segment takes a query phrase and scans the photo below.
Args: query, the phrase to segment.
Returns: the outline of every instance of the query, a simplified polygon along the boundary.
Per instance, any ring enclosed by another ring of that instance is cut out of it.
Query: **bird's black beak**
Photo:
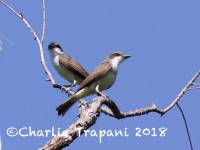
[[[123,58],[127,59],[128,58],[132,56],[130,55],[123,55]]]

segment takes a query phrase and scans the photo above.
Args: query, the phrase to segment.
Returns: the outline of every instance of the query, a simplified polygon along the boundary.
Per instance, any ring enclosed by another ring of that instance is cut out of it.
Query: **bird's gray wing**
[[[69,70],[78,75],[84,80],[89,74],[87,72],[77,61],[69,56],[65,55],[66,54],[61,54],[59,58],[59,63],[61,64]]]
[[[97,80],[102,77],[111,70],[112,67],[109,62],[105,62],[99,65],[99,66],[95,68],[93,72],[83,81],[79,87],[76,92],[80,91],[80,90],[94,82],[96,80]]]

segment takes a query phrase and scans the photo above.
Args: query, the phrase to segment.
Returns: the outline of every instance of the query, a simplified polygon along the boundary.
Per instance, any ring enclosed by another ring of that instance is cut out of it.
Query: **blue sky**
[[[112,51],[119,50],[126,54],[132,55],[132,57],[121,64],[116,82],[106,93],[115,101],[122,111],[126,111],[133,110],[150,106],[152,102],[162,109],[169,105],[179,92],[199,69],[200,43],[200,18],[199,1],[173,0],[144,0],[138,1],[128,0],[124,1],[120,0],[68,0],[66,1],[47,1],[46,5],[47,9],[47,16],[45,41],[43,46],[47,65],[57,83],[62,85],[68,83],[57,74],[51,64],[47,48],[48,44],[53,41],[59,42],[65,52],[76,59],[90,72]],[[78,107],[78,103],[63,117],[58,117],[55,108],[68,97],[58,89],[54,89],[50,83],[45,81],[47,77],[40,63],[40,55],[38,46],[32,35],[25,25],[12,13],[2,5],[0,5],[0,34],[5,36],[8,40],[0,36],[2,50],[0,52],[0,98],[1,102],[0,109],[0,131],[3,149],[7,150],[18,149],[26,149],[35,150],[52,138],[51,136],[45,137],[37,137],[31,136],[23,137],[19,135],[11,137],[6,133],[11,126],[18,130],[23,129],[23,134],[27,134],[30,128],[35,131],[42,130],[40,131],[50,130],[54,127],[56,131],[58,130],[62,131],[77,120]],[[138,149],[143,150],[150,149],[175,150],[179,149],[184,150],[189,150],[189,143],[184,124],[181,114],[177,107],[175,107],[163,117],[155,113],[151,113],[143,116],[118,120],[107,116],[103,114],[99,117],[95,125],[89,129],[98,132],[101,130],[127,130],[129,137],[102,137],[102,144],[97,137],[86,137],[82,136],[74,141],[68,149],[74,150],[87,149],[123,149]],[[193,144],[194,149],[200,149],[199,140],[199,135],[200,131],[199,126],[200,118],[195,116],[199,113],[199,90],[187,92],[179,103],[184,111],[188,124]],[[9,0],[5,1],[12,6],[26,18],[37,33],[41,38],[42,26],[42,3],[40,0],[34,1],[27,1],[23,0],[19,2]],[[152,135],[154,127],[157,135],[162,127],[168,128],[164,137],[145,136],[137,137],[137,132],[136,127],[142,130],[149,129]],[[94,96],[84,99],[90,102]]]

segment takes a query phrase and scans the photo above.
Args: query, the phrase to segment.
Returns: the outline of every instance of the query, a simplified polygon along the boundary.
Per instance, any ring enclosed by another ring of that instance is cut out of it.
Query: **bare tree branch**
[[[189,88],[195,81],[199,76],[200,74],[200,69],[194,76],[181,91],[168,107],[162,110],[157,108],[155,104],[153,104],[149,107],[141,109],[138,109],[134,111],[125,112],[121,112],[119,108],[115,103],[115,102],[110,99],[106,99],[102,97],[95,98],[91,104],[86,105],[85,104],[83,109],[81,106],[80,110],[79,114],[79,118],[76,122],[76,123],[72,124],[68,129],[64,130],[62,134],[54,138],[48,142],[41,148],[38,150],[56,150],[61,149],[67,146],[72,142],[86,130],[93,125],[94,125],[97,119],[97,116],[99,116],[101,112],[105,114],[118,119],[122,119],[124,118],[138,116],[150,113],[150,112],[154,112],[160,114],[162,116],[166,113],[172,108],[174,107],[174,106],[188,90]],[[106,105],[108,107],[101,107],[102,105]],[[80,134],[77,135],[78,131],[81,131]],[[94,114],[92,115],[87,115],[89,114]]]
[[[177,96],[168,107],[163,110],[163,112],[164,114],[170,110],[181,98],[185,93],[186,92],[187,92],[191,85],[192,87],[193,84],[199,76],[200,74],[200,70],[198,70],[198,71],[193,77],[186,85]]]
[[[105,107],[101,107],[100,111],[101,109],[101,113],[102,112],[107,115],[108,115],[117,119],[122,119],[130,117],[138,116],[150,113],[151,112],[156,112],[162,115],[163,114],[162,110],[159,110],[156,106],[156,105],[152,103],[152,105],[150,107],[138,109],[133,111],[125,112],[120,112],[122,111],[117,112],[116,110],[115,114],[113,110],[115,110],[119,109],[116,105],[112,105],[109,101],[108,103],[106,102],[107,103],[103,103],[109,107],[110,108]],[[113,100],[112,102],[114,103]]]
[[[103,102],[107,100],[100,97],[98,98],[94,99],[93,103],[86,105],[82,105],[81,103],[80,108],[79,119],[61,134],[57,136],[51,140],[44,146],[41,148],[38,149],[41,150],[59,150],[65,147],[70,145],[75,139],[83,134],[85,130],[86,130],[96,123],[97,118],[100,114],[100,113],[99,109]]]
[[[168,112],[170,109],[174,107],[174,106],[189,89],[189,87],[193,85],[193,84],[199,76],[200,74],[200,69],[194,76],[181,91],[177,96],[172,102],[171,104],[164,109],[162,110],[158,109],[155,105],[156,104],[152,104],[152,106],[148,107],[147,108],[134,111],[126,112],[124,113],[119,111],[119,109],[113,101],[110,101],[105,103],[110,109],[103,107],[101,108],[101,112],[102,112],[110,116],[118,119],[122,119],[123,118],[136,116],[146,114],[150,112],[156,112],[160,114],[161,114],[161,116]]]
[[[56,85],[56,84],[52,76],[45,63],[44,54],[43,52],[42,41],[43,40],[45,39],[43,37],[42,40],[40,40],[38,36],[34,30],[28,22],[24,17],[22,14],[18,13],[10,6],[2,0],[0,2],[4,5],[12,12],[18,17],[22,20],[29,29],[33,35],[37,42],[39,46],[41,58],[41,62],[45,71],[45,72],[47,75],[49,79],[50,82],[51,80],[52,85]],[[44,14],[45,14],[45,0],[43,0],[43,19],[45,19],[46,18]],[[43,20],[43,35],[44,37],[45,31],[45,20]]]

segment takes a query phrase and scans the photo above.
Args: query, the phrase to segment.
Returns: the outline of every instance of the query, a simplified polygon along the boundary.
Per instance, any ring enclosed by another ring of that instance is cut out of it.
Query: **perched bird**
[[[77,84],[80,85],[83,80],[89,75],[87,72],[76,60],[65,54],[64,54],[63,50],[59,44],[55,42],[51,42],[48,47],[50,55],[51,60],[54,67],[60,76],[67,80],[71,83],[70,88],[71,88]]]
[[[56,111],[57,109],[59,117],[60,115],[64,116],[66,112],[70,109],[72,105],[76,103],[76,101],[85,97],[96,93],[100,95],[105,97],[106,95],[101,91],[103,91],[111,87],[115,81],[116,80],[119,64],[131,56],[122,54],[121,52],[117,51],[108,55],[105,59],[99,66],[95,68],[93,72],[82,82],[77,90],[74,95],[73,95],[67,100],[56,108]]]

